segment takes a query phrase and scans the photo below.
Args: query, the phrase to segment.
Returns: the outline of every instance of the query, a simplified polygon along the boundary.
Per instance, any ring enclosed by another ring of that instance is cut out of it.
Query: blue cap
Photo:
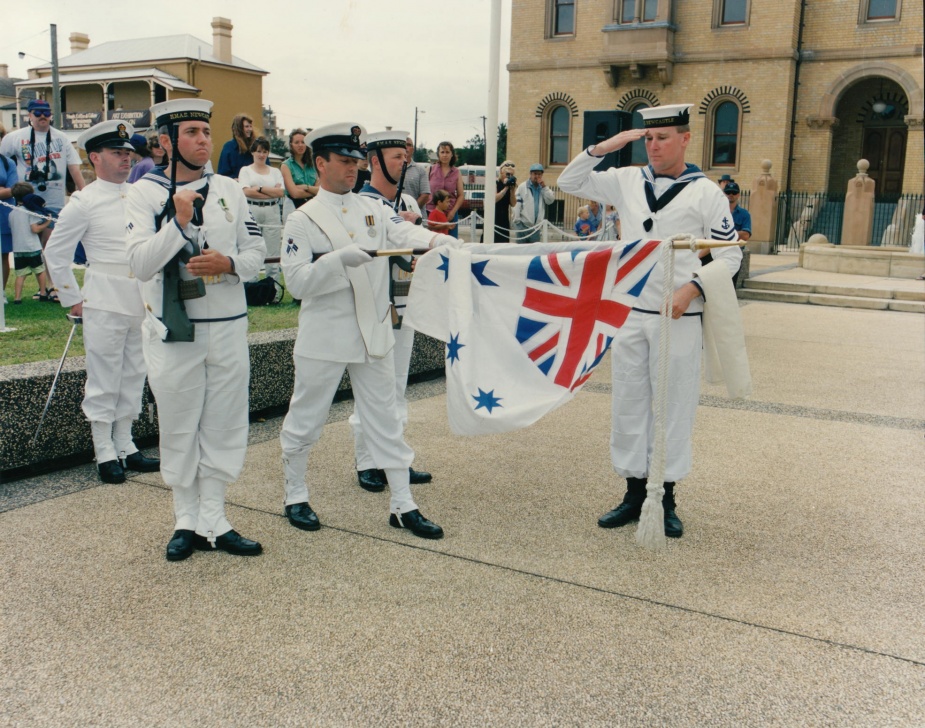
[[[25,195],[22,199],[22,206],[33,212],[44,213],[45,199],[39,195],[32,193]]]
[[[27,109],[30,113],[36,110],[50,110],[50,106],[48,102],[44,100],[40,99],[31,99],[27,105]]]
[[[535,163],[530,166],[529,171],[530,172],[544,172],[544,168],[543,165],[538,163]]]

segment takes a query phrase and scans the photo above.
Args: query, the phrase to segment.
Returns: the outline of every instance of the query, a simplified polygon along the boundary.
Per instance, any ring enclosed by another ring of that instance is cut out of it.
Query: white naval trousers
[[[260,206],[248,203],[248,209],[261,229],[261,233],[266,244],[266,257],[280,257],[282,231],[281,204],[265,205]],[[265,265],[266,276],[278,280],[280,276],[280,263],[275,263]]]
[[[83,337],[86,355],[86,383],[82,409],[89,422],[109,425],[120,420],[134,420],[140,413],[145,376],[145,363],[142,348],[142,334],[141,327],[144,317],[95,309],[85,308],[83,315]],[[117,452],[109,434],[94,438],[95,456],[100,463],[117,459]],[[131,447],[126,455],[137,450]]]
[[[410,490],[408,470],[415,454],[402,437],[403,427],[396,403],[395,369],[392,355],[365,363],[330,362],[296,355],[294,390],[288,413],[285,417],[280,437],[285,475],[285,505],[309,502],[309,489],[306,480],[308,458],[312,447],[320,438],[335,394],[345,369],[349,372],[357,412],[364,426],[366,441],[374,463],[385,470],[390,483],[390,508],[392,512],[403,513],[417,509]]]
[[[149,321],[144,324],[144,350],[149,382],[157,402],[160,433],[161,474],[165,483],[173,489],[177,529],[193,530],[207,537],[217,537],[231,529],[224,512],[225,486],[238,478],[245,460],[248,432],[249,353],[247,341],[247,317],[230,321],[195,324],[195,341],[164,343]]]
[[[621,477],[643,478],[648,476],[654,444],[654,410],[657,381],[660,315],[632,311],[623,326],[617,330],[611,349],[612,367],[612,413],[611,456],[614,469]],[[699,399],[702,344],[702,327],[700,316],[685,316],[671,323],[670,354],[666,427],[667,441],[665,482],[680,481],[689,474],[692,464],[692,433]]]
[[[394,331],[395,343],[393,349],[395,372],[395,383],[396,399],[403,432],[407,425],[408,415],[408,402],[405,396],[414,340],[414,330],[406,326]],[[355,443],[356,470],[366,470],[378,467],[370,452],[356,406],[349,419],[349,423],[353,431]]]

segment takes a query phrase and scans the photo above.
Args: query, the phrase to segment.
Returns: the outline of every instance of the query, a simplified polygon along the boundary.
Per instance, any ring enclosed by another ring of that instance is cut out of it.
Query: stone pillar
[[[778,183],[770,174],[772,164],[771,160],[764,160],[761,165],[763,172],[755,180],[751,188],[748,208],[752,221],[752,232],[751,239],[745,245],[751,253],[766,254],[772,250],[776,232]]]
[[[925,175],[923,171],[923,159],[925,159],[925,137],[923,137],[923,126],[925,126],[925,118],[920,113],[908,115],[904,118],[908,128],[903,183],[903,194],[923,194],[923,179]]]
[[[870,164],[866,159],[860,159],[857,164],[858,174],[848,183],[844,212],[841,238],[840,243],[843,245],[870,246],[873,228],[875,187],[875,181],[866,174]]]

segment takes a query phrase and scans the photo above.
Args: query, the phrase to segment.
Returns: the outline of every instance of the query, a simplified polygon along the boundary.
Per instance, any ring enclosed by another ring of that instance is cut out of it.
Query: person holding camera
[[[51,126],[52,111],[48,102],[40,99],[31,99],[28,105],[30,125],[7,134],[0,143],[0,153],[16,162],[19,179],[31,183],[35,189],[46,201],[46,209],[55,219],[65,204],[65,173],[69,173],[78,191],[82,190],[86,184],[80,171],[81,159],[63,132]],[[53,222],[41,236],[43,249],[54,226]]]
[[[489,242],[502,243],[510,242],[510,221],[511,209],[515,206],[516,198],[517,179],[515,175],[515,165],[511,160],[506,160],[500,166],[496,183],[495,206],[495,226],[493,239],[489,238]],[[482,241],[485,241],[484,230]]]

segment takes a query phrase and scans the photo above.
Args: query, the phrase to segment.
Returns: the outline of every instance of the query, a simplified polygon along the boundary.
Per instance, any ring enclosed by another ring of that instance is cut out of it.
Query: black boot
[[[613,528],[623,526],[639,518],[641,511],[642,505],[646,497],[647,478],[627,478],[627,490],[621,504],[599,518],[598,525],[603,528]]]
[[[674,494],[675,482],[665,482],[663,500],[665,536],[673,538],[678,538],[682,536],[683,532],[683,525],[675,510],[676,506]]]

